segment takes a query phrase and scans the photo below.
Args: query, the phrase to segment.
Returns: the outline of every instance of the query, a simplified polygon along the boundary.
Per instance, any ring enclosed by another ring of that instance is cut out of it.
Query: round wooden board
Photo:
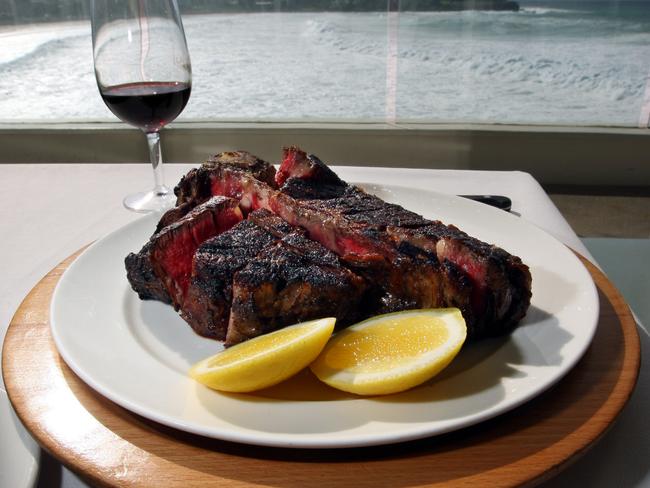
[[[5,338],[2,363],[4,379],[10,399],[23,423],[41,445],[63,463],[93,484],[111,486],[203,487],[208,486],[268,486],[299,487],[315,485],[328,487],[355,486],[504,486],[533,485],[551,477],[593,444],[613,422],[628,400],[635,386],[640,363],[640,347],[635,322],[621,295],[598,269],[583,259],[598,288],[601,308],[599,325],[592,345],[577,366],[555,386],[532,401],[502,416],[461,431],[412,442],[368,448],[328,450],[299,450],[266,448],[229,443],[188,434],[153,423],[114,404],[85,385],[66,365],[58,354],[50,334],[49,309],[52,293],[62,273],[74,259],[75,254],[52,270],[29,294],[16,312]]]

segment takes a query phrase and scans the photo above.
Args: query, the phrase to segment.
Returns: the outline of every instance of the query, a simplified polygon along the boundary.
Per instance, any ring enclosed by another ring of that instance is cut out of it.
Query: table
[[[144,189],[151,184],[151,168],[142,164],[78,164],[70,165],[0,165],[0,178],[5,184],[0,199],[2,214],[0,221],[0,235],[4,236],[1,246],[0,260],[3,279],[0,285],[0,338],[4,333],[14,311],[27,292],[56,264],[86,244],[139,216],[122,209],[121,199],[127,193]],[[506,194],[512,198],[514,212],[537,225],[590,259],[590,254],[537,182],[527,173],[442,170],[419,170],[403,169],[404,177],[410,186],[457,194],[483,193]],[[647,428],[643,427],[648,395],[643,381],[644,371],[638,389],[619,422],[591,452],[551,482],[551,486],[568,486],[578,483],[591,486],[643,486],[650,483],[650,477],[647,473]],[[86,485],[66,470],[59,471],[58,464],[45,456],[39,485],[72,487]],[[387,170],[383,168],[340,167],[335,169],[343,179],[362,182],[366,178]],[[175,182],[192,166],[186,165],[167,165],[166,170],[167,181]],[[642,334],[642,348],[647,349],[648,338]]]

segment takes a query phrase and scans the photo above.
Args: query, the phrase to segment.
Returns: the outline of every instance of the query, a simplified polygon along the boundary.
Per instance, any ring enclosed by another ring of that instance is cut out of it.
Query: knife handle
[[[505,196],[499,195],[459,195],[459,196],[492,206],[506,211],[510,211],[512,206],[511,199]]]

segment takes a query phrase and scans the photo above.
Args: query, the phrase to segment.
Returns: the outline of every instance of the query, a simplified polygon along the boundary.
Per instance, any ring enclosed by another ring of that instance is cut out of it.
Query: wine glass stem
[[[159,196],[166,195],[170,190],[165,186],[164,181],[163,164],[160,143],[160,137],[159,132],[155,132],[150,132],[146,133],[149,150],[150,159],[154,175],[154,193]]]

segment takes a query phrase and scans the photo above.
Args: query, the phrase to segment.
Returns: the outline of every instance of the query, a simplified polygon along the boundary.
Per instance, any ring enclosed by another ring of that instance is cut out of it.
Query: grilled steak
[[[269,209],[291,225],[304,228],[308,236],[339,256],[344,264],[376,287],[367,295],[376,298],[366,302],[366,314],[413,308],[455,306],[461,309],[468,325],[469,340],[509,332],[524,315],[530,303],[530,272],[520,259],[495,246],[488,245],[468,236],[454,227],[426,219],[397,205],[390,204],[342,181],[317,158],[292,147],[287,149],[275,183],[281,185],[280,191],[238,167],[216,164],[202,169],[198,185],[193,184],[189,175],[178,193],[180,203],[190,200],[196,195],[204,199],[206,193],[241,198],[242,211],[247,212],[259,208]],[[200,186],[201,192],[193,191]]]
[[[150,239],[150,260],[154,272],[163,283],[171,299],[173,306],[178,310],[182,305],[188,289],[193,257],[199,245],[209,238],[228,230],[242,219],[242,214],[238,207],[238,200],[217,196],[197,206],[181,219],[165,227]]]
[[[475,239],[453,226],[430,220],[395,204],[390,204],[343,181],[320,160],[294,147],[286,148],[280,170],[244,151],[218,154],[184,176],[175,189],[178,205],[164,215],[154,236],[138,254],[130,254],[126,259],[128,279],[141,297],[171,302],[198,334],[223,340],[230,345],[296,322],[334,315],[342,325],[374,314],[405,309],[454,306],[460,308],[467,323],[469,341],[510,332],[526,313],[531,297],[531,273],[519,258],[497,247]]]
[[[294,198],[287,188],[298,179],[290,178],[283,186],[284,191],[280,192],[243,171],[226,166],[212,166],[185,178],[183,191],[176,191],[180,201],[189,201],[181,196],[205,198],[204,190],[241,199],[240,206],[244,212],[259,208],[269,209],[292,225],[304,228],[309,237],[340,256],[343,264],[372,284],[366,295],[364,315],[413,308],[422,308],[439,306],[441,302],[440,275],[436,260],[426,253],[411,256],[398,250],[385,231],[385,226],[375,226],[347,217],[364,208],[369,212],[386,207],[385,202],[333,178],[327,188],[330,193],[340,197],[347,192],[355,198],[355,203],[345,198],[313,200]],[[391,222],[398,222],[406,217],[415,218],[420,222],[426,221],[397,206],[388,206],[393,213]],[[457,303],[469,302],[471,284],[457,289],[458,296]],[[314,178],[311,192],[317,192],[318,182]],[[389,218],[390,212],[386,212],[385,219]],[[191,188],[198,188],[202,191],[196,191]]]
[[[309,199],[307,205],[337,212],[347,219],[369,227],[379,235],[388,235],[402,255],[406,254],[417,260],[426,259],[437,273],[437,286],[432,288],[435,294],[432,299],[435,306],[456,306],[461,309],[469,326],[468,335],[470,339],[497,335],[511,331],[525,314],[530,302],[531,277],[528,267],[523,264],[520,259],[495,246],[487,244],[469,236],[455,227],[445,225],[439,221],[430,221],[397,205],[392,205],[343,182],[334,183],[331,177],[317,167],[324,165],[317,157],[307,155],[296,147],[286,148],[283,162],[276,176],[281,176],[283,183],[281,191],[302,200]],[[425,280],[434,278],[421,272],[421,278]],[[321,192],[317,191],[320,185],[325,189]],[[326,175],[320,182],[320,174]]]
[[[301,230],[288,235],[274,245],[264,249],[249,264],[234,275],[232,290],[233,299],[226,341],[226,345],[231,345],[294,323],[329,316],[337,316],[337,324],[346,325],[358,318],[366,284],[361,278],[341,265],[337,256],[319,244],[307,238]]]
[[[251,260],[264,249],[294,229],[276,216],[265,210],[258,210],[250,215],[248,220],[242,221],[228,231],[209,239],[199,246],[194,256],[191,278],[187,293],[180,314],[200,335],[220,340],[225,340],[232,299],[232,282],[234,274],[240,269],[248,265]]]
[[[125,259],[125,265],[127,272],[127,278],[132,288],[138,295],[140,299],[147,300],[156,300],[171,304],[171,299],[164,284],[154,272],[150,261],[151,243],[149,240],[138,253],[129,253]]]

